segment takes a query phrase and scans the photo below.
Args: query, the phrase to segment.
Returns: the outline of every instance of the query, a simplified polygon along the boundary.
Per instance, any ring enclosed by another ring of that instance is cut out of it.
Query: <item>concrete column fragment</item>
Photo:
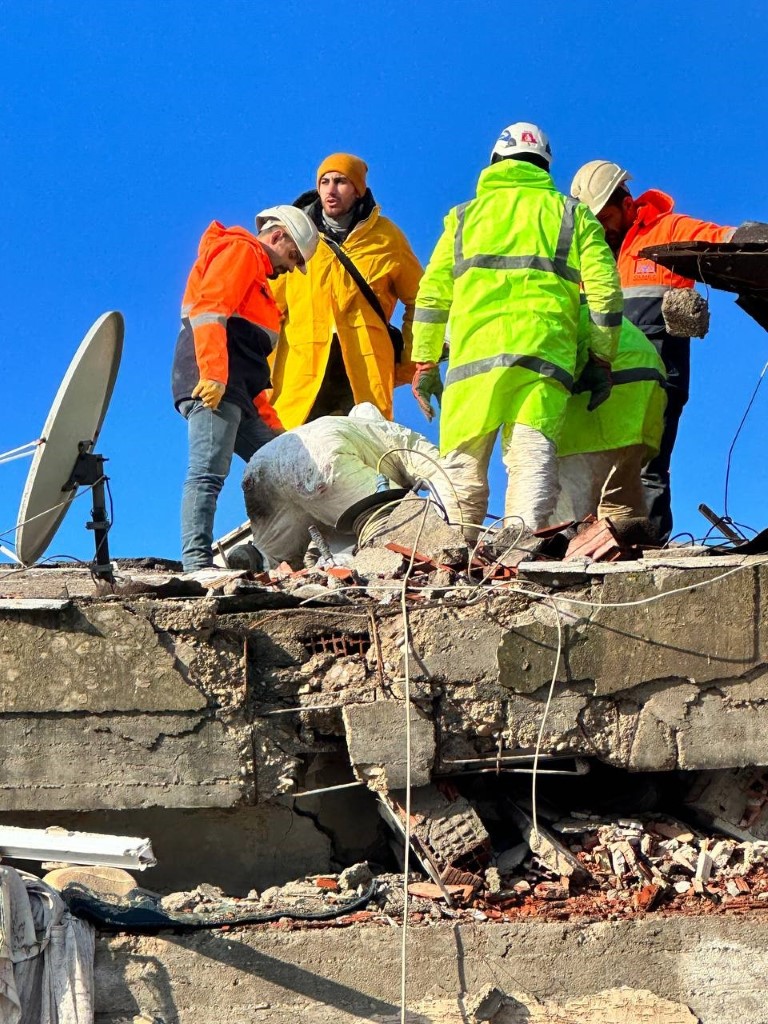
[[[350,759],[356,776],[376,791],[406,788],[408,781],[406,766],[406,705],[399,701],[379,701],[375,703],[346,705],[342,711]],[[426,786],[430,781],[436,753],[435,728],[433,720],[412,704],[410,710],[411,744],[411,786]]]

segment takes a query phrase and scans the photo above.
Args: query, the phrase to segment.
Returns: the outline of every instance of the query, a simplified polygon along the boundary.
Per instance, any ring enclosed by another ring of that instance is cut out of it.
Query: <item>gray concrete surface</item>
[[[413,928],[408,935],[408,1003],[414,1007],[430,1000],[454,1000],[461,992],[473,995],[492,983],[508,993],[526,993],[540,1000],[565,1001],[619,986],[642,989],[689,1007],[703,1024],[764,1024],[768,1018],[764,981],[768,965],[768,924],[762,916],[742,917],[715,916],[662,918],[650,916],[633,922],[491,925],[441,925]],[[140,1013],[161,1018],[167,1024],[247,1024],[262,1020],[274,1024],[325,1024],[398,1019],[400,983],[400,929],[371,925],[292,932],[272,928],[150,937],[102,937],[97,944],[96,976],[97,1024],[124,1024]],[[421,1013],[413,1019],[425,1024],[458,1019]]]

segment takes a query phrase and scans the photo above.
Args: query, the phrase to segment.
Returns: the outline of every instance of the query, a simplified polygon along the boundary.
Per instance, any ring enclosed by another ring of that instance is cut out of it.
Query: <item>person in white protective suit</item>
[[[397,487],[411,488],[419,479],[427,483],[439,503],[450,512],[457,509],[450,483],[443,468],[437,448],[416,431],[385,419],[372,403],[363,403],[353,407],[348,417],[326,416],[300,426],[277,437],[254,454],[247,466],[242,482],[246,508],[252,531],[252,542],[267,567],[283,561],[299,564],[310,542],[309,525],[334,527],[341,515],[356,502],[377,492],[377,475],[382,474]]]

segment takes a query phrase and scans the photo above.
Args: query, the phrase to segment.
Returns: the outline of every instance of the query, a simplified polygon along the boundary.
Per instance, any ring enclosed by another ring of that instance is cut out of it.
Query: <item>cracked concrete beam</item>
[[[730,676],[739,677],[768,663],[768,649],[758,601],[759,579],[756,568],[750,567],[697,589],[684,591],[647,604],[592,609],[587,623],[563,624],[564,653],[559,680],[592,680],[596,696],[615,693],[645,682],[667,678],[688,679],[699,684]],[[555,627],[539,617],[540,621],[513,623],[502,638],[498,653],[499,682],[518,693],[533,693],[550,680],[558,643]],[[640,572],[609,575],[591,598],[599,604],[637,602],[669,591],[714,579],[711,570],[659,570],[654,573]],[[565,605],[584,616],[586,609]]]
[[[23,715],[0,719],[0,810],[55,809],[87,810],[108,808],[171,807],[229,807],[254,799],[250,738],[218,721],[194,715],[173,715],[161,716],[36,716],[33,720]]]
[[[192,711],[205,707],[206,699],[182,674],[172,653],[168,651],[148,620],[117,603],[105,603],[42,614],[5,613],[0,618],[0,713],[88,711]]]

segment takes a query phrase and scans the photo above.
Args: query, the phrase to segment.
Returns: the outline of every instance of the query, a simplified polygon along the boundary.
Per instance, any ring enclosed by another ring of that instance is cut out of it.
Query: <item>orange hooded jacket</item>
[[[636,199],[637,218],[623,240],[617,259],[619,273],[625,300],[625,315],[644,331],[646,326],[663,329],[663,321],[659,321],[661,297],[669,288],[692,288],[695,282],[640,256],[639,252],[645,247],[683,241],[728,241],[734,229],[673,212],[674,202],[671,197],[661,191],[652,189],[645,192]],[[648,299],[655,300],[653,305],[658,307],[650,317],[642,315],[649,305]]]
[[[206,230],[201,239],[196,260],[189,275],[182,303],[182,327],[177,343],[173,369],[173,391],[176,404],[189,397],[199,378],[218,380],[228,386],[223,400],[233,402],[255,416],[254,401],[259,393],[269,386],[269,371],[267,360],[279,332],[280,314],[269,286],[267,275],[273,270],[268,254],[253,234],[241,227],[227,228],[215,220]]]
[[[661,306],[664,293],[673,288],[692,288],[695,282],[640,256],[638,252],[648,246],[695,240],[717,242],[729,240],[734,229],[673,212],[675,203],[670,196],[659,190],[650,189],[636,199],[637,218],[623,240],[617,259],[624,300],[624,315],[652,341],[660,351],[668,372],[668,385],[679,390],[684,401],[688,393],[690,370],[690,350],[689,339],[673,337],[667,334]]]

